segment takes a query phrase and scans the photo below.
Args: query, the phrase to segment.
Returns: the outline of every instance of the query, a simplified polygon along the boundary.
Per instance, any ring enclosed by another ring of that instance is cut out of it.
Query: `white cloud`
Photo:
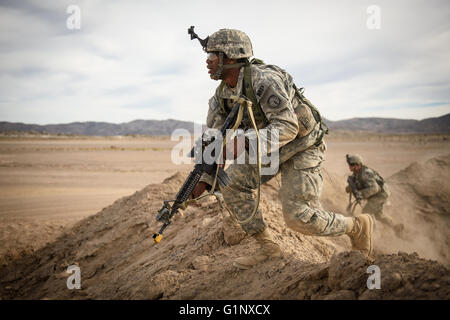
[[[175,119],[205,122],[207,102],[218,83],[209,79],[205,65],[205,56],[198,43],[188,40],[187,27],[194,25],[199,36],[204,37],[222,27],[242,29],[251,37],[256,57],[284,68],[293,75],[297,84],[306,87],[306,94],[319,108],[324,116],[332,120],[355,117],[376,116],[420,119],[450,113],[450,61],[450,10],[446,1],[377,1],[381,11],[381,30],[368,30],[366,25],[368,1],[230,1],[226,3],[217,1],[68,1],[3,1],[0,13],[0,120],[39,123],[55,123],[77,121],[95,121],[124,122],[136,119]],[[67,5],[76,3],[81,8],[81,30],[67,30],[65,22]]]

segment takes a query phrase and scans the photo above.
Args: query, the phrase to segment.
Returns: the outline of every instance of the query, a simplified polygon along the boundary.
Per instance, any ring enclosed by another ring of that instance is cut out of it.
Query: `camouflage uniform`
[[[258,129],[266,128],[269,132],[278,131],[280,153],[283,148],[287,150],[295,145],[294,155],[288,160],[280,163],[281,177],[282,186],[280,192],[284,217],[287,225],[294,230],[308,235],[333,236],[344,234],[347,228],[347,223],[343,215],[330,212],[321,209],[319,199],[322,188],[323,180],[321,173],[321,165],[324,160],[325,143],[318,138],[322,130],[311,115],[307,106],[301,103],[294,90],[292,77],[281,68],[271,65],[250,65],[253,91],[260,106],[263,115],[256,116],[256,120]],[[257,166],[252,164],[237,164],[233,163],[226,170],[232,181],[227,187],[221,189],[225,201],[239,220],[244,220],[252,213],[256,200],[257,176]],[[207,117],[207,127],[219,129],[223,123],[232,106],[229,100],[231,96],[245,94],[243,87],[243,68],[241,68],[237,85],[234,90],[224,83],[219,86],[215,94],[209,101],[209,109]],[[253,220],[241,227],[250,235],[264,231],[267,226],[259,209]],[[252,128],[248,115],[245,111],[241,126],[245,131]],[[270,180],[271,176],[262,176],[263,182]],[[272,135],[268,134],[261,139],[268,139]],[[221,106],[220,99],[226,102]]]
[[[362,165],[358,173],[351,176],[353,179],[360,195],[362,199],[368,200],[362,210],[363,213],[367,213],[372,215],[379,220],[391,226],[395,225],[391,217],[383,213],[383,208],[389,196],[389,191],[387,185],[378,173],[366,166]]]

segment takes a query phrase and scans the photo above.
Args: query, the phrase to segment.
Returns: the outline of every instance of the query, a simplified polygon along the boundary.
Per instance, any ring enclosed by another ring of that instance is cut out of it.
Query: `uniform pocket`
[[[303,137],[310,133],[313,129],[316,124],[316,122],[309,107],[303,104],[299,103],[295,109],[294,110],[297,116],[299,127],[298,137]]]
[[[314,214],[314,211],[309,208],[307,208],[307,209],[300,213],[297,213],[295,216],[295,218],[306,224],[309,222]]]
[[[324,160],[324,147],[322,144],[317,147],[313,146],[295,155],[293,160],[294,162],[294,169],[299,170],[318,167]]]

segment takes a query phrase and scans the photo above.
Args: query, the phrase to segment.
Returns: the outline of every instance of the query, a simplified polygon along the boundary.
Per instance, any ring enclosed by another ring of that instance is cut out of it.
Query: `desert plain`
[[[159,185],[168,180],[172,185],[172,194],[181,183],[182,179],[164,180],[177,174],[186,175],[192,167],[192,163],[175,164],[172,157],[179,140],[174,141],[169,137],[131,136],[97,137],[31,134],[0,135],[0,238],[2,245],[0,249],[0,266],[6,267],[48,246],[62,236],[75,232],[74,226],[80,226],[80,221],[87,220],[122,198],[132,196],[146,188],[147,199],[152,199],[151,191],[147,190],[149,185]],[[450,152],[450,135],[391,134],[335,131],[326,137],[327,150],[324,165],[324,189],[321,200],[326,208],[343,211],[347,204],[348,196],[344,190],[349,170],[344,158],[347,153],[356,153],[361,155],[368,166],[375,169],[387,180],[396,175],[393,179],[394,185],[392,189],[394,204],[385,209],[395,219],[405,224],[410,231],[409,238],[396,242],[392,232],[386,237],[382,236],[383,226],[376,231],[379,238],[383,239],[377,249],[379,253],[395,253],[400,250],[407,253],[418,252],[421,258],[431,259],[448,266],[450,262],[448,247],[449,235],[448,224],[448,208],[441,209],[435,202],[427,202],[428,207],[417,209],[426,211],[441,210],[438,220],[428,219],[423,236],[432,232],[435,223],[441,224],[439,234],[428,236],[426,241],[417,242],[411,232],[421,228],[419,220],[408,221],[408,213],[398,213],[411,207],[411,200],[401,195],[405,181],[400,181],[399,174],[409,174],[412,179],[421,180],[412,174],[416,171],[410,166],[415,163],[425,171],[435,171],[432,178],[424,177],[425,189],[434,190],[432,184],[437,184],[444,193],[443,198],[448,200],[448,181],[439,181],[449,175],[448,163],[429,169],[425,164],[434,159],[448,159]],[[322,263],[331,257],[332,250],[322,249],[323,257],[316,257],[309,262]],[[281,222],[274,222],[272,215],[268,219],[270,227],[273,223],[274,230],[291,235],[284,227],[276,227],[283,222],[279,211]],[[115,296],[104,292],[96,294],[92,293],[90,297],[140,298],[141,295]],[[184,296],[167,292],[157,293],[155,297],[196,298],[195,294]],[[160,204],[159,197],[157,203],[149,206],[148,217],[152,221]],[[334,245],[334,249],[342,247],[348,247],[348,240],[339,240]],[[276,197],[277,177],[271,183],[271,196]],[[205,298],[218,298],[227,297],[227,291],[220,295],[199,296]],[[276,297],[268,295],[245,295],[241,298]],[[422,181],[410,181],[414,190]],[[181,219],[186,219],[190,212],[188,208]],[[250,240],[243,240],[246,248],[251,245]],[[149,231],[146,236],[150,247],[151,241]],[[270,197],[264,199],[268,204],[262,207],[270,206]],[[10,297],[21,296],[22,292],[17,292]],[[434,242],[439,242],[432,248],[427,246]],[[165,245],[177,247],[177,242]],[[209,254],[209,259],[215,259],[215,254]],[[47,296],[53,297],[51,292],[46,291]],[[405,172],[408,167],[411,173]],[[31,295],[26,297],[40,297]]]

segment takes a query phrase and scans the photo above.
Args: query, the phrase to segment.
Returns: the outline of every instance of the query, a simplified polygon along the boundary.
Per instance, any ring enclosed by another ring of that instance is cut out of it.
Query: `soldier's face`
[[[210,76],[210,77],[216,73],[218,69],[219,62],[219,58],[217,54],[213,52],[209,52],[211,53],[208,53],[206,61],[207,65],[208,73]]]
[[[357,173],[359,171],[360,167],[360,165],[356,164],[349,164],[349,170],[352,172]]]
[[[219,57],[219,53],[213,52],[209,52],[206,60],[208,72],[211,78],[212,79],[217,80],[221,79],[225,79],[230,73],[229,69],[223,69],[219,78],[220,79],[214,78],[213,79],[213,75],[218,71],[219,67],[220,60]],[[237,60],[230,59],[225,56],[223,59],[223,65],[235,63],[236,61]]]

